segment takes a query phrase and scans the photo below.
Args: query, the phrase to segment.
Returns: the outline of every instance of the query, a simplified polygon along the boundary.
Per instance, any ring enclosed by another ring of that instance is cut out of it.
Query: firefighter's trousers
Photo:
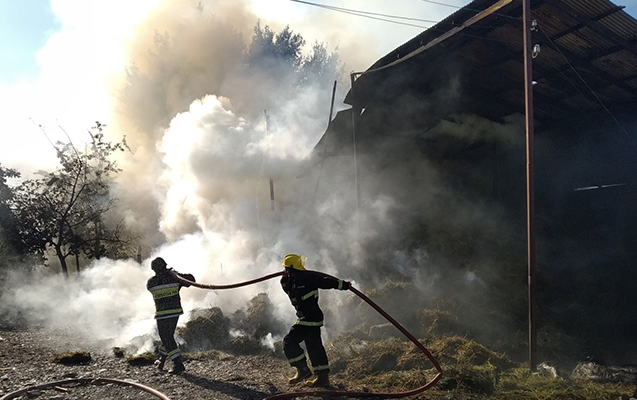
[[[304,341],[311,364],[313,372],[324,371],[329,371],[329,365],[327,355],[321,339],[321,327],[313,326],[293,325],[288,334],[284,337],[283,342],[284,352],[291,365],[296,366],[301,361],[305,364],[305,353],[299,344]]]
[[[174,336],[179,316],[169,318],[161,319],[157,319],[157,325],[158,331],[162,344],[163,350],[160,346],[160,353],[165,356],[173,360],[181,355],[180,349],[179,349]]]

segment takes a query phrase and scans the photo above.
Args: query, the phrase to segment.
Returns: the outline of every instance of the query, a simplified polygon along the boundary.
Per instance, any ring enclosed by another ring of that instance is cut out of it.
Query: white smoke
[[[30,281],[8,295],[9,302],[53,324],[71,324],[87,332],[86,337],[119,345],[154,331],[152,296],[145,289],[146,280],[153,274],[149,267],[151,258],[161,255],[175,271],[192,273],[199,282],[214,284],[234,283],[280,271],[282,255],[292,252],[308,256],[308,267],[351,280],[361,271],[365,257],[355,238],[371,239],[393,224],[391,211],[402,206],[392,196],[382,195],[370,200],[365,215],[357,215],[353,182],[349,177],[328,188],[323,200],[311,208],[315,174],[297,180],[297,175],[308,168],[306,159],[326,127],[331,85],[291,89],[269,79],[269,70],[246,75],[243,50],[258,19],[245,1],[203,1],[203,13],[195,1],[170,1],[146,5],[151,12],[126,38],[125,51],[114,55],[123,57],[128,71],[119,70],[110,75],[111,137],[126,135],[133,152],[119,162],[123,170],[117,181],[122,216],[134,228],[143,233],[144,259],[141,267],[132,261],[96,260],[68,283],[54,274]],[[219,305],[225,314],[241,308],[256,294],[265,291],[275,305],[275,317],[283,321],[294,321],[293,310],[276,279],[246,288],[214,292],[190,288],[181,290],[185,310]],[[330,48],[353,49],[344,54],[357,54],[368,49],[358,43],[372,41],[364,35],[350,43],[328,43]],[[329,293],[324,308],[337,310],[344,297]],[[274,183],[274,211],[271,207],[269,179]],[[352,68],[365,69],[367,64],[352,64],[355,58],[348,59]],[[346,89],[341,82],[336,98],[342,98]],[[273,30],[278,32],[284,24],[276,21]],[[386,181],[397,186],[391,175]],[[378,186],[388,184],[379,178]]]

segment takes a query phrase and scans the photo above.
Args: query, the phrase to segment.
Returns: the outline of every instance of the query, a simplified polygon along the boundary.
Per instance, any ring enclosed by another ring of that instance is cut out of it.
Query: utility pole
[[[275,209],[274,189],[274,183],[272,178],[269,179],[270,189],[270,193],[271,207],[271,211],[274,211]]]
[[[269,179],[270,201],[271,207],[271,211],[274,211],[275,209],[274,186],[274,183],[272,178]],[[266,137],[269,133],[269,117],[267,114],[267,110],[264,110],[265,127],[266,133]]]
[[[351,95],[352,109],[352,135],[354,178],[355,194],[356,206],[356,238],[359,239],[360,225],[360,184],[358,174],[357,149],[356,148],[356,121],[357,117],[355,95],[355,82],[357,73],[353,72],[350,76],[351,78]]]
[[[528,277],[528,322],[529,330],[528,334],[529,348],[529,369],[534,372],[536,368],[535,350],[537,341],[535,322],[534,292],[536,259],[535,250],[535,205],[534,142],[533,88],[532,60],[533,56],[533,51],[531,42],[533,25],[531,18],[531,0],[523,0],[523,23],[525,86],[526,143],[527,179],[527,255]]]

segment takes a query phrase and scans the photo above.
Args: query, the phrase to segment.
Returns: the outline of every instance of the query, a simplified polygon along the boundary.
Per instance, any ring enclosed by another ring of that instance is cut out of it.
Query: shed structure
[[[473,213],[478,203],[501,210],[508,226],[501,229],[500,245],[525,247],[524,60],[521,0],[475,0],[375,62],[369,69],[356,74],[357,78],[344,101],[352,107],[337,114],[315,148],[312,164],[319,172],[316,196],[328,199],[336,185],[349,182],[348,190],[353,191],[355,178],[363,212],[383,196],[391,197],[402,206],[404,220],[419,227],[432,225],[435,214],[443,214],[449,224],[457,224],[454,218],[464,212],[457,203],[451,209],[448,199],[455,199]],[[531,14],[537,24],[532,36],[536,49],[533,65],[536,148],[536,194],[538,266],[542,307],[552,308],[551,318],[560,320],[567,334],[581,334],[583,325],[589,328],[586,338],[589,344],[625,339],[612,323],[618,316],[602,311],[617,304],[617,298],[601,298],[600,286],[613,285],[622,295],[622,304],[637,303],[637,293],[625,283],[637,279],[634,262],[637,257],[637,84],[637,20],[609,0],[531,0]],[[593,295],[581,300],[579,291],[565,292],[561,286],[566,279]],[[404,229],[405,243],[416,244],[420,228]],[[637,317],[622,322],[622,329],[637,330]],[[582,303],[576,314],[563,308],[562,304]],[[620,357],[623,351],[608,345],[606,353]],[[521,264],[520,276],[525,279],[525,264]],[[448,197],[439,198],[440,192],[454,193]],[[476,228],[476,235],[490,235]],[[424,233],[421,244],[431,239]],[[424,179],[434,173],[435,180]],[[358,158],[353,167],[352,155]]]

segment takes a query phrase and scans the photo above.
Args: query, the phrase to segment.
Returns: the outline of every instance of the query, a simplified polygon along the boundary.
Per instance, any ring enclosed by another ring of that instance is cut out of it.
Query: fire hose
[[[318,390],[281,393],[268,397],[262,400],[275,400],[305,396],[332,396],[365,397],[398,398],[410,396],[418,394],[432,387],[442,376],[443,372],[439,364],[430,352],[409,332],[392,317],[374,302],[361,292],[350,285],[349,290],[367,303],[391,323],[421,351],[433,365],[438,372],[429,382],[417,388],[407,391],[390,393],[372,392],[359,392],[339,390]],[[185,279],[173,271],[171,271],[176,278],[188,285],[203,289],[218,290],[236,288],[253,284],[284,275],[283,271],[267,275],[260,278],[234,284],[222,285],[212,285],[196,283]],[[318,271],[307,271],[321,276],[336,279],[335,277]]]
[[[18,398],[22,395],[32,391],[57,387],[73,383],[85,384],[106,384],[110,383],[135,387],[153,395],[162,400],[171,400],[168,396],[152,388],[135,382],[108,378],[75,378],[71,379],[68,379],[50,382],[21,389],[7,394],[0,398],[0,400],[9,400]]]

